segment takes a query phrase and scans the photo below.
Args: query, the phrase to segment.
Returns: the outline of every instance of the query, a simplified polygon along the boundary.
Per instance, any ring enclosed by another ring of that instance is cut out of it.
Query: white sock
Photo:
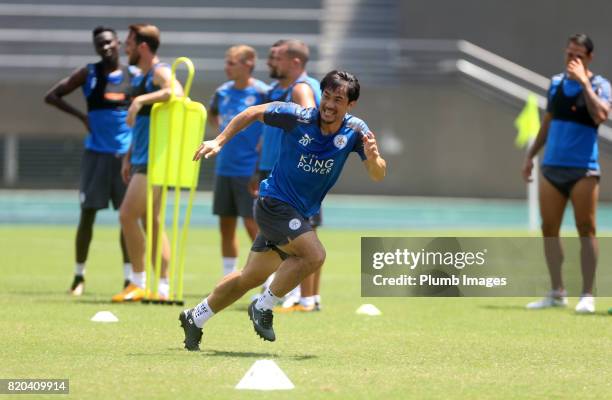
[[[75,275],[84,276],[85,270],[85,263],[76,263],[75,270]]]
[[[275,275],[275,273],[272,273],[266,280],[262,286],[262,293],[266,291],[269,287],[271,283],[274,279]]]
[[[142,272],[133,272],[132,275],[132,283],[137,286],[143,289],[145,288],[146,284],[146,272],[144,271]]]
[[[215,313],[211,309],[208,304],[207,297],[202,302],[197,305],[193,308],[193,312],[194,322],[197,327],[202,328],[205,322],[212,317]]]
[[[321,302],[321,296],[318,294],[314,296],[315,303],[316,303],[320,304]]]
[[[131,282],[132,268],[132,264],[130,263],[124,263],[123,269],[124,271],[124,279],[126,280],[130,280]]]
[[[313,307],[315,304],[315,297],[313,296],[308,296],[306,297],[301,297],[300,300],[300,304],[305,307]]]
[[[236,270],[237,258],[235,257],[223,257],[223,275],[225,276],[235,271]]]
[[[254,306],[259,310],[271,310],[274,306],[280,299],[271,292],[269,288],[264,291],[264,292],[259,298]]]
[[[158,294],[162,296],[167,297],[169,296],[169,280],[170,279],[161,277],[159,281],[158,288]]]
[[[301,289],[300,285],[298,285],[288,293],[286,293],[288,294],[284,297],[288,299],[289,298],[299,299],[301,296]]]

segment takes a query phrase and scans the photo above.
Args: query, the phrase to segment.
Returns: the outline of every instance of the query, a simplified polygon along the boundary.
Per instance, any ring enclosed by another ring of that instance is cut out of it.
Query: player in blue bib
[[[101,59],[98,63],[87,64],[59,82],[50,89],[45,98],[46,102],[79,119],[89,132],[85,140],[85,149],[82,160],[80,186],[81,212],[78,225],[75,244],[76,250],[76,266],[75,275],[70,290],[73,295],[82,295],[84,288],[85,266],[92,237],[95,218],[98,210],[107,208],[111,201],[114,208],[119,209],[127,187],[121,178],[121,159],[130,146],[132,138],[132,130],[126,123],[127,112],[130,101],[131,85],[138,73],[137,69],[119,64],[119,43],[116,32],[111,28],[99,26],[93,30],[93,42],[95,50]],[[87,103],[87,114],[82,112],[67,102],[64,97],[81,87]],[[120,239],[124,265],[124,287],[129,284],[131,268],[122,233]]]
[[[543,177],[540,181],[540,206],[545,253],[551,280],[552,289],[544,299],[528,304],[526,308],[535,309],[568,305],[561,272],[563,253],[559,236],[560,227],[568,200],[572,202],[577,230],[581,239],[581,269],[583,276],[582,295],[575,309],[580,313],[593,313],[595,309],[593,289],[598,251],[596,235],[596,213],[600,173],[598,159],[597,134],[598,126],[608,118],[610,107],[610,84],[608,80],[590,71],[589,66],[593,58],[593,43],[586,34],[577,34],[569,37],[565,53],[566,71],[553,77],[549,88],[547,109],[539,132],[527,155],[522,172],[525,180],[530,182],[534,156],[546,145],[542,166]]]
[[[134,128],[134,139],[129,151],[123,159],[122,172],[124,181],[129,182],[125,199],[120,210],[120,220],[132,266],[132,282],[123,291],[112,297],[112,302],[139,301],[145,297],[146,276],[145,267],[145,234],[141,222],[146,220],[147,174],[150,113],[154,103],[167,101],[171,95],[171,70],[169,66],[161,63],[156,53],[160,43],[160,33],[158,27],[148,24],[130,25],[125,49],[130,64],[137,66],[141,71],[141,77],[133,86],[133,100],[128,110],[127,123]],[[162,249],[152,248],[153,260],[157,251],[162,251],[161,278],[158,287],[157,299],[166,300],[169,292],[167,269],[170,252],[170,248],[166,233],[162,232]],[[153,244],[157,243],[156,235],[159,230],[159,218],[161,195],[161,188],[153,187],[153,227],[145,227],[153,229]],[[182,86],[176,81],[174,87],[175,95],[182,96]]]
[[[270,77],[277,80],[271,86],[267,98],[268,102],[278,101],[283,102],[292,102],[306,108],[319,107],[321,94],[318,81],[308,75],[305,68],[309,58],[309,48],[303,43],[296,40],[280,40],[271,46],[268,62]],[[258,168],[267,177],[278,158],[283,131],[279,128],[264,124],[262,138],[262,148]]]
[[[242,217],[248,235],[254,240],[257,234],[257,226],[253,218],[253,202],[255,197],[250,188],[250,180],[255,173],[258,156],[257,146],[261,136],[262,123],[254,123],[229,141],[216,158],[213,203],[213,213],[219,217],[219,227],[221,235],[221,244],[223,275],[227,275],[236,269],[238,253],[238,242],[236,231],[238,217]],[[237,45],[227,49],[225,60],[225,72],[230,80],[219,87],[214,94],[209,107],[210,120],[219,131],[223,131],[231,119],[250,106],[261,104],[266,101],[266,96],[269,86],[251,76],[256,60],[256,52],[251,46]]]
[[[272,308],[279,299],[322,265],[325,259],[325,249],[308,223],[308,217],[317,212],[324,197],[337,180],[346,160],[351,152],[359,154],[371,179],[381,181],[386,175],[386,162],[379,154],[375,137],[363,121],[346,113],[355,105],[359,95],[359,83],[352,74],[342,71],[331,71],[321,82],[322,98],[320,107],[306,109],[292,103],[274,103],[251,107],[234,118],[217,138],[204,142],[196,152],[194,160],[218,154],[226,142],[256,120],[283,129],[280,157],[273,168],[272,177],[262,182],[255,210],[255,218],[260,230],[244,270],[227,275],[217,286],[212,293],[194,308],[183,311],[179,317],[185,336],[185,347],[189,350],[199,350],[203,324],[211,317],[239,299],[249,290],[261,284],[276,270],[275,277],[267,290],[249,306],[248,313],[257,334],[265,340],[275,341]]]

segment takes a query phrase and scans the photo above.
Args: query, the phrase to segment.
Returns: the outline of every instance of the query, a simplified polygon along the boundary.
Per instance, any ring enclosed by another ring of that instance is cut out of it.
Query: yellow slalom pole
[[[175,282],[171,282],[169,297],[171,301],[175,300],[174,286],[178,284],[182,287],[182,275],[179,269],[179,277],[176,277],[176,267],[177,258],[183,261],[185,235],[183,234],[179,245],[179,223],[180,214],[182,165],[183,145],[186,132],[188,108],[184,106],[182,116],[179,143],[176,162],[178,163],[176,174],[177,180],[177,184],[175,188],[175,198],[172,233],[172,243],[171,247],[172,251],[169,274],[169,278]],[[188,74],[184,90],[185,103],[189,101],[188,98],[194,75],[195,69],[191,60],[185,57],[181,57],[176,59],[172,66],[172,77],[176,77],[176,70],[178,65],[182,63],[186,65]],[[182,232],[184,232],[186,226],[184,221]],[[174,85],[174,78],[171,83]],[[182,301],[182,297],[177,300]]]
[[[148,175],[147,177],[146,190],[146,211],[145,230],[146,234],[145,253],[145,299],[150,300],[152,297],[151,287],[152,255],[153,233],[153,185],[152,181]],[[150,139],[148,157],[149,162],[154,159],[154,150],[156,143],[154,135],[150,135]]]
[[[157,233],[155,260],[155,283],[153,287],[153,297],[156,298],[158,293],[159,281],[161,276],[163,245],[163,235],[165,231],[167,201],[168,183],[170,176],[170,161],[171,161],[173,134],[172,130],[170,128],[168,134],[166,160],[164,178],[161,190],[161,197],[159,221],[159,225]],[[168,100],[169,104],[175,100],[174,87],[174,79],[171,77],[171,90],[170,99]],[[174,115],[172,106],[169,115],[169,125],[171,128]],[[170,248],[171,254],[173,249]]]
[[[195,69],[192,62],[187,57],[180,57],[172,64],[171,79],[171,96],[167,102],[155,104],[152,110],[152,127],[150,135],[157,138],[150,141],[156,145],[150,150],[151,170],[150,176],[152,187],[161,187],[160,205],[160,228],[156,242],[159,253],[151,257],[156,273],[156,280],[153,290],[158,291],[161,272],[163,233],[165,229],[168,195],[168,189],[172,187],[175,191],[171,239],[170,243],[171,253],[168,265],[169,292],[168,296],[171,303],[181,304],[183,292],[183,276],[186,240],[198,178],[199,164],[192,165],[188,156],[197,142],[201,140],[205,128],[206,110],[203,105],[188,98],[194,75]],[[185,97],[177,99],[175,95],[176,73],[177,66],[182,63],[187,65],[188,75],[184,88]],[[183,188],[191,188],[184,222],[181,232],[181,205]],[[179,301],[174,301],[177,296],[177,287]]]
[[[196,167],[196,172],[195,172],[192,185],[190,189],[184,223],[182,231],[182,237],[180,243],[180,251],[178,270],[177,301],[182,304],[183,300],[183,281],[185,257],[184,256],[184,249],[187,239],[187,234],[189,226],[194,198],[199,174],[200,164],[198,163]]]
[[[181,154],[179,151],[178,158],[178,164],[177,173],[178,181],[175,187],[174,213],[173,214],[172,239],[171,244],[171,262],[170,262],[168,275],[170,280],[170,286],[169,299],[170,301],[174,300],[173,280],[175,280],[175,266],[177,258],[178,232],[178,224],[180,216],[180,202],[181,192],[180,179],[182,170],[181,165]],[[183,111],[181,136],[180,137],[180,145],[179,149],[182,149],[182,145],[184,133],[186,110]]]

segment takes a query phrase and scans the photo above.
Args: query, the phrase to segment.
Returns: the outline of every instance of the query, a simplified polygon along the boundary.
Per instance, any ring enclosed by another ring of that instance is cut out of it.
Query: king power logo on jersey
[[[335,159],[318,159],[317,155],[311,154],[301,154],[297,166],[297,168],[309,173],[324,175],[327,175],[331,173],[334,165]]]

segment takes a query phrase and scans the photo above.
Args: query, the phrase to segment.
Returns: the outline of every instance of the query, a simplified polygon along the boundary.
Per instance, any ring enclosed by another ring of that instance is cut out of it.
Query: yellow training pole
[[[168,183],[170,176],[170,165],[172,152],[173,132],[171,128],[168,132],[167,149],[165,171],[161,194],[161,199],[159,219],[159,227],[157,231],[156,249],[155,258],[155,283],[153,287],[154,292],[153,297],[157,298],[159,282],[161,275],[162,262],[163,244],[163,235],[165,231],[167,201]],[[172,76],[171,81],[171,96],[168,102],[172,103],[175,99],[174,88],[174,80]],[[173,106],[170,110],[169,115],[170,127],[172,127],[172,123],[174,114]],[[173,249],[171,247],[170,251],[172,256]]]
[[[175,271],[177,256],[183,252],[184,247],[181,242],[180,250],[178,239],[179,230],[180,208],[181,199],[183,152],[184,139],[186,134],[188,109],[183,106],[182,111],[178,151],[176,154],[177,169],[176,174],[177,182],[175,188],[175,201],[174,208],[171,247],[172,251],[169,269],[170,289],[169,298],[172,302],[174,299],[174,287],[176,283]],[[172,66],[172,77],[176,77],[176,69],[181,62],[187,66],[188,74],[184,90],[184,101],[187,102],[193,79],[194,73],[194,67],[192,61],[185,57],[181,57],[176,59]],[[171,89],[173,92],[174,79],[171,84]],[[174,121],[171,119],[173,125]]]
[[[195,70],[192,63],[188,58],[180,57],[172,64],[171,95],[167,102],[153,105],[150,136],[157,138],[150,141],[156,145],[150,151],[151,166],[149,175],[152,186],[162,186],[159,235],[156,242],[159,253],[155,254],[154,264],[156,271],[156,280],[153,290],[157,291],[161,271],[162,235],[165,225],[169,187],[173,187],[175,191],[171,243],[171,253],[168,266],[169,292],[169,301],[175,303],[182,304],[184,251],[200,164],[191,163],[191,153],[197,144],[201,142],[205,127],[206,110],[202,104],[191,101],[188,97]],[[187,64],[188,76],[184,89],[185,97],[176,98],[174,91],[177,66],[181,63]],[[181,188],[191,188],[184,225],[180,234]],[[178,287],[180,301],[173,301],[176,296],[175,289]]]
[[[183,285],[184,263],[185,260],[184,255],[184,250],[185,244],[187,240],[187,234],[190,221],[195,191],[197,185],[197,181],[199,174],[199,164],[197,164],[196,171],[194,178],[193,183],[190,189],[189,196],[185,218],[180,245],[180,252],[178,270],[178,278],[177,297],[177,301],[182,304],[183,302]]]
[[[154,195],[153,188],[153,183],[147,171],[146,196],[146,210],[145,231],[146,235],[145,250],[145,299],[149,300],[152,299],[151,283],[152,259],[153,229],[153,199]],[[153,162],[154,158],[152,149],[154,149],[156,144],[155,135],[150,135],[149,144],[148,157],[149,163]]]

